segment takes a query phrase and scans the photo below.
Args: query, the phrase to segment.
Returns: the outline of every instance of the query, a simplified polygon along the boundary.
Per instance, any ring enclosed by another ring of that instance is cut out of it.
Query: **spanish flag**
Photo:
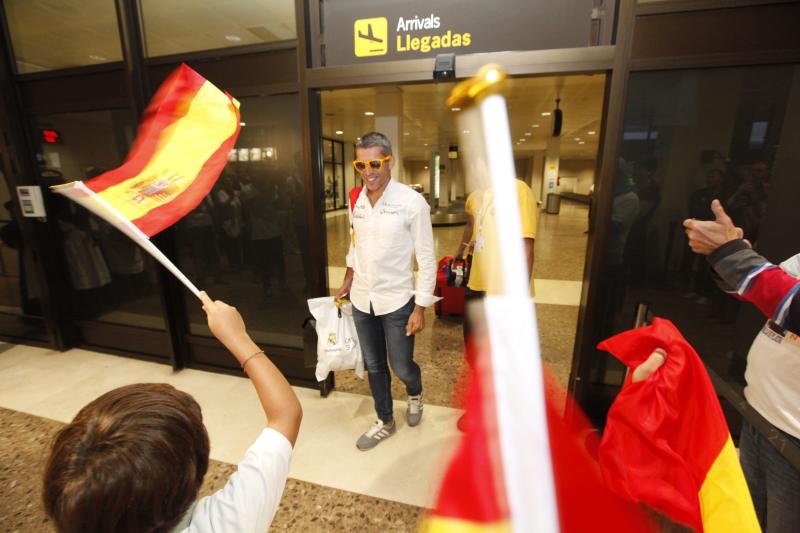
[[[84,186],[99,196],[99,201],[114,209],[148,236],[152,236],[173,224],[197,206],[210,191],[227,161],[228,155],[235,143],[240,128],[239,103],[228,94],[221,91],[184,63],[171,74],[158,90],[148,107],[140,124],[136,140],[128,157],[122,166],[84,182]],[[54,191],[70,197],[70,191],[76,187],[74,183],[55,187]]]
[[[132,149],[122,166],[84,182],[78,181],[51,187],[54,192],[64,195],[106,220],[143,247],[184,282],[196,294],[200,293],[148,239],[178,221],[196,207],[210,191],[228,159],[229,152],[233,148],[240,129],[239,103],[228,94],[223,92],[183,63],[165,81],[154,96],[144,114]]]
[[[608,351],[632,369],[643,363],[657,347],[667,351],[665,364],[645,380],[634,384],[628,378],[610,410],[600,450],[600,463],[605,480],[614,491],[631,501],[642,502],[675,521],[689,526],[699,532],[719,533],[760,531],[750,494],[718,399],[704,365],[694,350],[669,320],[654,318],[652,325],[624,332],[599,344],[598,348]]]
[[[549,453],[535,447],[536,435],[526,434],[521,423],[502,428],[495,411],[496,407],[488,344],[479,338],[468,341],[467,358],[475,370],[466,397],[465,432],[446,471],[434,509],[422,522],[421,533],[509,533],[520,530],[513,527],[508,503],[500,440],[507,437],[529,443],[528,453]],[[657,531],[643,507],[617,496],[604,484],[595,452],[599,443],[589,423],[552,374],[545,369],[544,375],[548,437],[557,499],[558,530],[565,533],[648,533]],[[530,477],[526,479],[527,495],[531,507],[541,498],[545,479]],[[573,419],[568,424],[559,407],[565,400]],[[521,407],[511,418],[516,420],[529,415]]]
[[[505,495],[496,417],[493,413],[496,406],[493,398],[489,364],[486,356],[475,358],[472,341],[467,344],[467,359],[474,362],[475,372],[468,388],[464,423],[465,432],[451,460],[441,484],[434,511],[423,521],[421,533],[508,533],[512,531],[509,519],[509,510]],[[486,343],[481,343],[479,350],[485,354],[488,350]]]

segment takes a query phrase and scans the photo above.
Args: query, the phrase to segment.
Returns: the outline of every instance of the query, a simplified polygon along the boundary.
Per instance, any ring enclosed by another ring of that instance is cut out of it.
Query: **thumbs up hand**
[[[703,255],[708,255],[724,244],[730,241],[743,238],[743,229],[734,226],[733,222],[727,214],[719,201],[714,199],[710,207],[716,218],[714,221],[701,221],[693,219],[686,219],[683,223],[689,241],[689,245],[694,252]]]

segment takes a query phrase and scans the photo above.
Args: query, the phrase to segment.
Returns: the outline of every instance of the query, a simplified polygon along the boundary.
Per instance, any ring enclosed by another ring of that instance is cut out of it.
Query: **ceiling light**
[[[461,111],[461,108],[459,107],[453,107],[452,106],[451,111],[456,112]]]
[[[426,165],[425,167],[424,165],[424,169],[427,170],[430,168]]]
[[[574,138],[575,141],[579,141],[582,140],[578,137]]]
[[[428,145],[428,143],[422,143],[424,144],[422,145],[427,147]]]
[[[225,39],[231,42],[239,42],[242,40],[240,36],[231,34],[232,35],[225,35]]]
[[[525,140],[526,139],[523,138],[519,139],[519,142],[525,142]]]
[[[469,130],[463,130],[463,132],[461,133],[468,134],[471,132]]]
[[[240,122],[240,126],[242,127],[246,126],[246,122]]]
[[[341,130],[336,130],[335,133],[337,135],[342,135],[344,132]]]
[[[368,111],[367,110],[364,114],[367,116],[374,116],[374,112]]]
[[[105,61],[109,60],[105,57],[96,54],[93,54],[89,55],[89,58],[95,61]]]
[[[525,132],[524,135],[526,136],[530,136],[533,134],[530,132]]]
[[[404,132],[403,134],[404,136],[408,136],[411,134],[408,132]]]
[[[596,131],[588,131],[587,134],[590,135],[595,135],[596,133]]]
[[[542,111],[541,116],[550,116],[551,114],[551,112],[543,112]]]
[[[580,145],[584,145],[585,143],[585,141],[581,141],[577,143]]]
[[[539,124],[532,124],[531,127],[536,128],[540,127],[539,126]]]

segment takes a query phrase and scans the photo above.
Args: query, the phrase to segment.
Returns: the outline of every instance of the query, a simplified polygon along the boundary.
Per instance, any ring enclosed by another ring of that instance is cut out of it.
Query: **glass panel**
[[[18,72],[27,73],[110,62],[123,60],[114,3],[110,0],[82,0],[78,2],[66,0],[6,0],[4,4]]]
[[[4,208],[0,212],[0,312],[18,315],[41,316],[40,288],[34,272],[34,259],[32,251],[26,246],[20,226],[16,218],[16,214],[12,207],[12,201],[2,169],[0,171],[0,200]]]
[[[256,342],[298,348],[302,347],[302,322],[308,312],[306,304],[306,283],[310,278],[307,227],[305,220],[305,184],[302,173],[302,150],[299,103],[297,95],[240,98],[243,127],[229,162],[211,193],[200,206],[178,224],[179,265],[191,280],[213,297],[237,306],[248,325],[248,329]],[[191,334],[210,336],[204,315],[195,297],[185,291]]]
[[[77,320],[92,320],[162,330],[165,326],[158,290],[155,261],[137,245],[111,226],[64,197],[52,194],[49,203],[49,217],[56,219],[60,235],[61,248],[66,266],[68,282],[73,291],[72,311]],[[46,186],[94,177],[121,164],[135,136],[135,125],[128,110],[105,111],[38,116],[33,121],[42,186]]]
[[[334,158],[334,162],[339,163],[343,163],[344,159],[343,160],[344,142],[335,142]]]
[[[333,162],[333,144],[334,142],[330,140],[324,139],[323,142],[323,160],[327,162]]]
[[[336,198],[336,209],[346,205],[346,202],[345,198],[346,194],[344,180],[344,173],[343,166],[337,163],[334,167],[334,194]]]
[[[147,56],[152,57],[189,52],[296,39],[295,10],[294,0],[205,0],[201,2],[194,0],[141,0],[142,12]]]
[[[682,224],[684,218],[713,219],[709,203],[718,198],[758,251],[777,263],[796,252],[775,245],[776,236],[787,237],[787,219],[796,207],[781,205],[781,196],[792,195],[800,183],[791,172],[774,173],[775,162],[787,157],[791,139],[800,127],[797,111],[800,105],[800,68],[791,66],[765,67],[638,73],[631,75],[612,211],[598,317],[602,317],[595,341],[631,327],[640,304],[649,304],[652,314],[672,320],[708,365],[731,384],[742,385],[747,352],[764,319],[752,306],[735,300],[717,288],[706,260],[689,250]],[[592,385],[617,387],[624,377],[623,368],[603,353],[596,353]]]
[[[326,163],[323,168],[324,192],[325,210],[331,210],[335,208],[335,197],[334,193],[335,189],[333,169],[333,164]]]

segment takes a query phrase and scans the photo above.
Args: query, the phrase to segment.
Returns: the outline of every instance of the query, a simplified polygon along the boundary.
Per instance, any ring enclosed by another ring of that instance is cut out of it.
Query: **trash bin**
[[[545,211],[549,214],[559,214],[560,208],[561,196],[556,193],[549,193],[547,196],[546,207]]]

